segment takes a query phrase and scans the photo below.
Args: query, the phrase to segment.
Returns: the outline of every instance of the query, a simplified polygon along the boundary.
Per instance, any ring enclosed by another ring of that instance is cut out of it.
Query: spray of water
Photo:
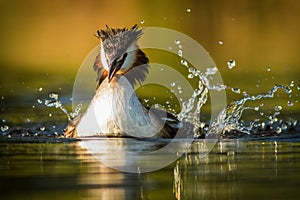
[[[82,107],[82,104],[78,104],[74,110],[73,112],[68,112],[66,108],[64,107],[59,99],[59,95],[55,93],[50,93],[49,95],[49,99],[46,99],[44,102],[44,104],[48,107],[54,107],[59,109],[64,113],[67,115],[69,121],[71,121],[79,114]]]
[[[261,112],[260,113],[261,116],[267,117],[268,121],[267,122],[257,123],[261,120],[257,118],[247,124],[241,122],[241,119],[245,110],[250,110],[259,111],[259,106],[251,107],[244,105],[249,101],[257,101],[268,98],[274,98],[275,93],[279,90],[283,90],[286,94],[290,96],[292,92],[291,87],[295,86],[293,80],[289,86],[275,84],[274,87],[267,92],[256,95],[249,95],[245,90],[243,93],[243,97],[239,100],[235,100],[230,103],[221,111],[217,117],[211,124],[210,128],[206,130],[201,130],[206,134],[206,138],[215,138],[216,135],[220,133],[226,133],[234,131],[242,133],[249,134],[257,132],[259,126],[264,131],[269,131],[270,126],[266,127],[266,124],[273,124],[278,121],[277,117],[280,113],[282,106],[275,106],[275,114],[268,116]],[[198,88],[194,90],[194,92],[188,100],[183,102],[181,111],[177,116],[180,121],[187,121],[193,124],[195,128],[194,127],[195,136],[200,133],[196,130],[203,129],[204,123],[200,121],[200,113],[203,106],[207,102],[209,90],[221,91],[222,90],[229,90],[237,94],[241,94],[241,89],[237,88],[232,88],[222,84],[216,84],[212,85],[210,80],[212,80],[218,69],[215,67],[211,68],[207,68],[206,72],[203,73],[192,67],[191,68],[185,60],[181,60],[181,64],[187,68],[189,72],[188,78],[193,79],[198,78]],[[288,129],[297,125],[297,120],[290,119],[285,122],[281,119],[274,129],[275,133],[280,133]],[[288,106],[294,106],[291,100],[288,101]]]
[[[209,134],[215,132],[220,132],[224,134],[229,132],[234,131],[240,132],[248,134],[255,133],[256,129],[255,128],[259,126],[265,129],[265,122],[261,123],[262,124],[256,125],[259,119],[255,119],[249,123],[248,127],[243,123],[240,120],[245,110],[254,109],[252,110],[258,111],[260,107],[249,107],[244,104],[248,101],[257,101],[263,99],[270,98],[274,98],[274,94],[280,89],[286,93],[291,95],[292,89],[287,86],[279,85],[275,84],[273,88],[266,93],[261,93],[257,95],[250,95],[246,94],[242,99],[233,101],[225,108],[220,113],[216,119],[212,124],[211,128],[208,132]],[[278,120],[276,117],[280,114],[281,106],[276,106],[275,109],[276,112],[272,115],[268,117],[269,121],[266,123],[272,124]],[[277,126],[276,128],[276,132],[281,134],[281,128]],[[296,122],[293,122],[293,125],[296,126]],[[262,112],[261,115],[265,115]],[[287,130],[287,127],[283,129]],[[283,127],[285,125],[281,124]]]

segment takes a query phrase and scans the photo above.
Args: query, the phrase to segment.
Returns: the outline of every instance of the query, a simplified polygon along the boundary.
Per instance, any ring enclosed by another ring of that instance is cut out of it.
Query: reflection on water
[[[0,183],[1,199],[39,199],[156,199],[164,197],[164,199],[248,199],[258,198],[296,199],[300,178],[300,142],[287,142],[283,139],[279,141],[266,140],[261,141],[223,140],[216,144],[212,152],[205,157],[198,153],[204,141],[198,140],[194,142],[189,153],[183,156],[172,164],[158,171],[144,174],[126,173],[120,172],[107,167],[96,160],[76,143],[52,144],[0,144],[1,155],[0,170]],[[111,154],[112,159],[117,155]]]
[[[300,163],[296,160],[299,160],[299,143],[289,143],[273,141],[259,142],[240,141],[237,140],[221,141],[215,148],[213,152],[203,159],[199,159],[196,148],[193,153],[189,154],[177,162],[174,171],[174,192],[177,199],[252,199],[250,198],[284,199],[297,198],[296,190],[299,183],[299,169]]]

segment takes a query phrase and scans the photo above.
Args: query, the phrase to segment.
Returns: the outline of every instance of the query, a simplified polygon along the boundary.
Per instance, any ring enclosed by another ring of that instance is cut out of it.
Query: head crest
[[[109,64],[120,57],[126,52],[135,56],[127,56],[134,60],[132,60],[128,70],[125,72],[126,77],[133,85],[137,82],[141,82],[145,80],[146,75],[148,72],[148,59],[144,52],[140,49],[136,43],[137,39],[142,35],[142,29],[138,29],[137,24],[130,28],[111,28],[106,24],[106,29],[102,30],[98,30],[96,37],[100,39],[102,43],[101,45],[104,49],[106,58]],[[100,54],[97,55],[94,65],[94,69],[99,74],[97,79],[99,86],[103,80],[107,77],[107,73],[103,67],[100,58]],[[131,44],[135,44],[135,48],[128,50]]]
[[[125,36],[129,35],[136,40],[137,39],[141,36],[142,32],[142,30],[138,30],[138,27],[136,23],[134,26],[128,29],[129,28],[112,28],[107,25],[105,30],[97,30],[97,35],[94,35],[98,38],[102,40],[102,42],[106,40],[107,39],[112,38],[117,35],[124,36]]]

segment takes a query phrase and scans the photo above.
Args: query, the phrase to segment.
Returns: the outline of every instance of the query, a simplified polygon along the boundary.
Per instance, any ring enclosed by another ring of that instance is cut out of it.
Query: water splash
[[[232,101],[218,116],[216,120],[212,124],[212,128],[208,132],[208,134],[216,132],[226,133],[227,132],[236,131],[248,134],[255,132],[254,128],[259,126],[255,124],[259,121],[259,119],[255,119],[249,123],[248,127],[243,123],[240,120],[244,111],[250,109],[257,111],[259,111],[259,107],[248,107],[244,105],[248,101],[255,101],[268,98],[273,98],[275,94],[279,89],[283,90],[286,94],[290,94],[292,92],[291,88],[287,86],[279,85],[275,84],[273,88],[266,93],[262,93],[257,95],[248,95],[243,98],[239,100]],[[269,116],[268,124],[272,124],[278,121],[277,117],[282,109],[282,106],[278,105],[274,107],[275,113]],[[281,133],[283,128],[277,127],[276,130],[277,133]],[[281,122],[285,130],[288,128]],[[266,123],[260,125],[263,129]],[[260,114],[263,116],[265,114]]]
[[[177,116],[180,121],[187,122],[191,123],[194,127],[194,131],[195,137],[198,137],[200,133],[200,130],[202,130],[206,127],[204,123],[200,121],[200,115],[202,107],[205,105],[208,99],[208,91],[210,90],[214,90],[219,91],[229,88],[225,85],[220,84],[216,85],[217,84],[213,85],[211,83],[212,78],[218,71],[217,67],[215,67],[207,68],[205,72],[201,72],[201,71],[192,67],[189,67],[188,70],[189,73],[188,78],[197,78],[198,82],[198,87],[194,91],[190,98],[189,98],[185,101],[182,103],[182,107],[180,112]]]
[[[44,104],[48,107],[54,107],[59,109],[64,112],[67,116],[69,121],[71,121],[79,114],[82,107],[82,104],[78,104],[74,110],[74,112],[68,112],[66,108],[64,107],[59,99],[59,95],[56,93],[50,93],[49,96],[50,99],[46,99],[44,102]]]
[[[180,64],[187,67],[189,73],[187,76],[188,79],[198,79],[198,88],[194,90],[192,96],[185,101],[183,101],[181,112],[177,116],[179,120],[191,123],[195,126],[194,131],[196,138],[198,134],[206,134],[206,136],[213,138],[215,134],[220,133],[238,132],[247,134],[256,133],[260,131],[265,133],[270,132],[274,132],[278,134],[283,133],[289,130],[293,130],[297,126],[297,121],[290,119],[287,121],[279,120],[278,117],[283,109],[281,105],[275,106],[273,114],[267,115],[259,109],[265,105],[261,102],[259,106],[251,107],[244,105],[249,101],[255,101],[259,102],[259,100],[270,98],[274,98],[275,93],[279,90],[283,90],[291,98],[292,89],[295,85],[294,81],[290,82],[289,86],[275,84],[274,87],[267,92],[256,95],[250,95],[245,91],[242,92],[240,88],[232,88],[223,84],[211,84],[211,81],[218,70],[216,67],[207,68],[205,73],[201,72],[197,69],[190,67],[186,61],[182,59]],[[216,119],[211,124],[210,129],[207,129],[208,125],[200,121],[200,116],[201,108],[206,104],[208,97],[208,90],[213,90],[217,91],[228,90],[234,93],[243,95],[242,99],[232,101],[228,106],[221,111]],[[256,118],[251,121],[247,122],[242,121],[241,119],[245,110],[253,110],[260,113],[260,117],[266,117],[268,121],[259,123],[261,119]],[[234,60],[230,60],[227,64],[229,69],[232,69],[236,64]],[[292,106],[294,105],[292,100],[288,100],[287,105]],[[299,91],[300,87],[297,84],[297,88]],[[270,71],[269,66],[266,71]],[[202,129],[202,133],[198,131]]]

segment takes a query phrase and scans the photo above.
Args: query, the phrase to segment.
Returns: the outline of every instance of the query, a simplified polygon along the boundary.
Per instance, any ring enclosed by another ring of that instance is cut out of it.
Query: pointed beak
[[[110,82],[116,73],[120,70],[121,66],[121,64],[117,63],[116,65],[112,65],[109,69],[108,76],[108,83],[110,83]]]
[[[124,53],[122,56],[114,60],[111,65],[109,69],[108,76],[108,83],[110,83],[110,82],[118,71],[120,70],[123,64],[124,63],[127,56],[127,53]]]

